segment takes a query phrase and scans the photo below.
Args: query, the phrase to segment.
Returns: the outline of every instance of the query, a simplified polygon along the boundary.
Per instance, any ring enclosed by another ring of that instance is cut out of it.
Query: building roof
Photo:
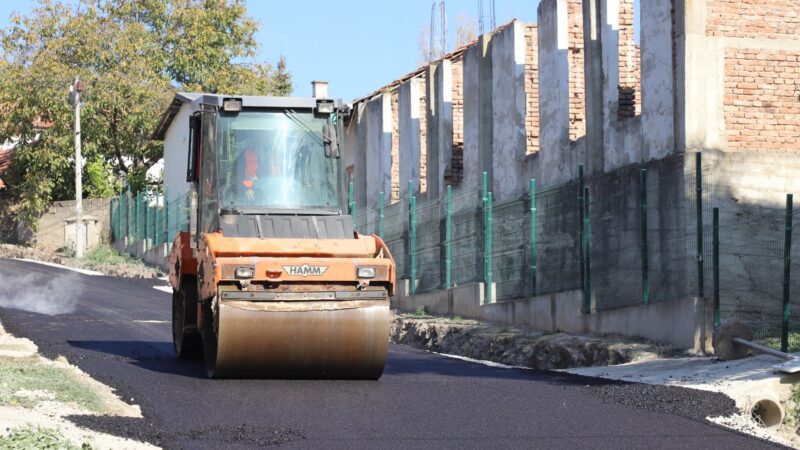
[[[197,93],[177,92],[167,109],[162,115],[152,136],[152,140],[162,140],[165,138],[166,132],[175,116],[183,105],[186,103],[190,103],[201,96],[203,94]]]

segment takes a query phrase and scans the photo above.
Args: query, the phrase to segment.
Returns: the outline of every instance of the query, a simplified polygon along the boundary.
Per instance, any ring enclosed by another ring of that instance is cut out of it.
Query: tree
[[[477,22],[475,18],[462,13],[457,16],[456,21],[456,42],[455,47],[458,48],[469,44],[477,39]]]
[[[291,91],[291,76],[282,57],[275,68],[268,63],[255,61],[257,24],[247,16],[244,0],[84,0],[77,10],[57,0],[42,0],[28,16],[13,16],[10,26],[0,30],[0,140],[18,139],[14,162],[9,172],[9,184],[21,202],[20,218],[34,228],[38,218],[54,200],[74,198],[73,111],[66,99],[68,87],[76,75],[83,79],[87,88],[83,96],[82,130],[84,165],[84,195],[103,196],[122,187],[115,179],[125,179],[135,192],[147,185],[146,171],[162,157],[162,145],[151,140],[151,133],[176,90],[272,95],[288,95]]]

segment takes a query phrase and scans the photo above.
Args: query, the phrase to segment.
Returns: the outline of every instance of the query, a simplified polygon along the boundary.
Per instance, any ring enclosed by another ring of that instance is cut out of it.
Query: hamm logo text
[[[307,264],[296,266],[283,266],[284,271],[289,275],[296,276],[321,276],[329,268],[326,266],[311,266]]]

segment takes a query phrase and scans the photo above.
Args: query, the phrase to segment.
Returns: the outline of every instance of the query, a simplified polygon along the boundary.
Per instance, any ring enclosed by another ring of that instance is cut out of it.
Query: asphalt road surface
[[[62,355],[98,380],[113,386],[126,401],[140,405],[145,419],[73,417],[74,422],[106,432],[147,441],[168,448],[248,448],[277,445],[287,448],[651,448],[775,448],[769,444],[707,423],[703,417],[733,412],[733,403],[724,396],[685,389],[615,383],[548,372],[500,369],[440,356],[392,344],[385,373],[379,381],[208,380],[201,363],[174,359],[171,344],[171,294],[153,289],[154,281],[83,275],[33,263],[0,259],[0,282],[19,280],[18,286],[0,286],[0,294],[22,295],[32,289],[56,302],[77,299],[75,312],[51,316],[0,307],[0,320],[10,333],[32,339],[47,358]]]

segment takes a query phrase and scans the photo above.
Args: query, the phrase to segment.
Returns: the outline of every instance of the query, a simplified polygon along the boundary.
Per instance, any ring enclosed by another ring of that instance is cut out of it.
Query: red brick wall
[[[800,150],[800,66],[800,52],[770,50],[738,49],[727,49],[726,54],[725,67],[724,110],[728,141],[730,151],[745,150],[787,152]]]
[[[451,154],[451,161],[448,173],[444,174],[448,185],[460,183],[463,177],[463,149],[464,137],[463,114],[464,105],[463,98],[463,54],[455,57],[451,60],[452,76],[452,116],[453,146]]]
[[[427,103],[426,98],[427,84],[425,75],[418,77],[419,81],[420,109],[419,115],[420,135],[420,178],[419,182],[420,186],[420,194],[427,191],[426,177],[427,165]]]
[[[569,0],[567,5],[568,23],[569,82],[569,103],[570,139],[575,140],[585,135],[585,103],[584,60],[583,29],[582,0]]]
[[[622,117],[629,117],[641,113],[640,56],[640,51],[634,40],[634,0],[619,0],[619,7],[619,85],[624,89],[633,89],[634,104],[632,109],[626,110],[624,106],[626,102],[621,98],[619,115]]]
[[[390,199],[391,203],[396,203],[400,198],[400,183],[399,152],[399,94],[397,88],[391,92],[392,123],[391,148],[391,194]]]
[[[525,124],[527,140],[526,149],[526,154],[534,153],[539,151],[539,106],[538,83],[538,32],[536,24],[527,24],[525,30],[526,51],[525,72],[526,110]]]
[[[796,0],[707,0],[707,11],[706,34],[710,36],[718,36],[748,38],[768,38],[773,39],[796,40],[800,39],[800,1]]]

